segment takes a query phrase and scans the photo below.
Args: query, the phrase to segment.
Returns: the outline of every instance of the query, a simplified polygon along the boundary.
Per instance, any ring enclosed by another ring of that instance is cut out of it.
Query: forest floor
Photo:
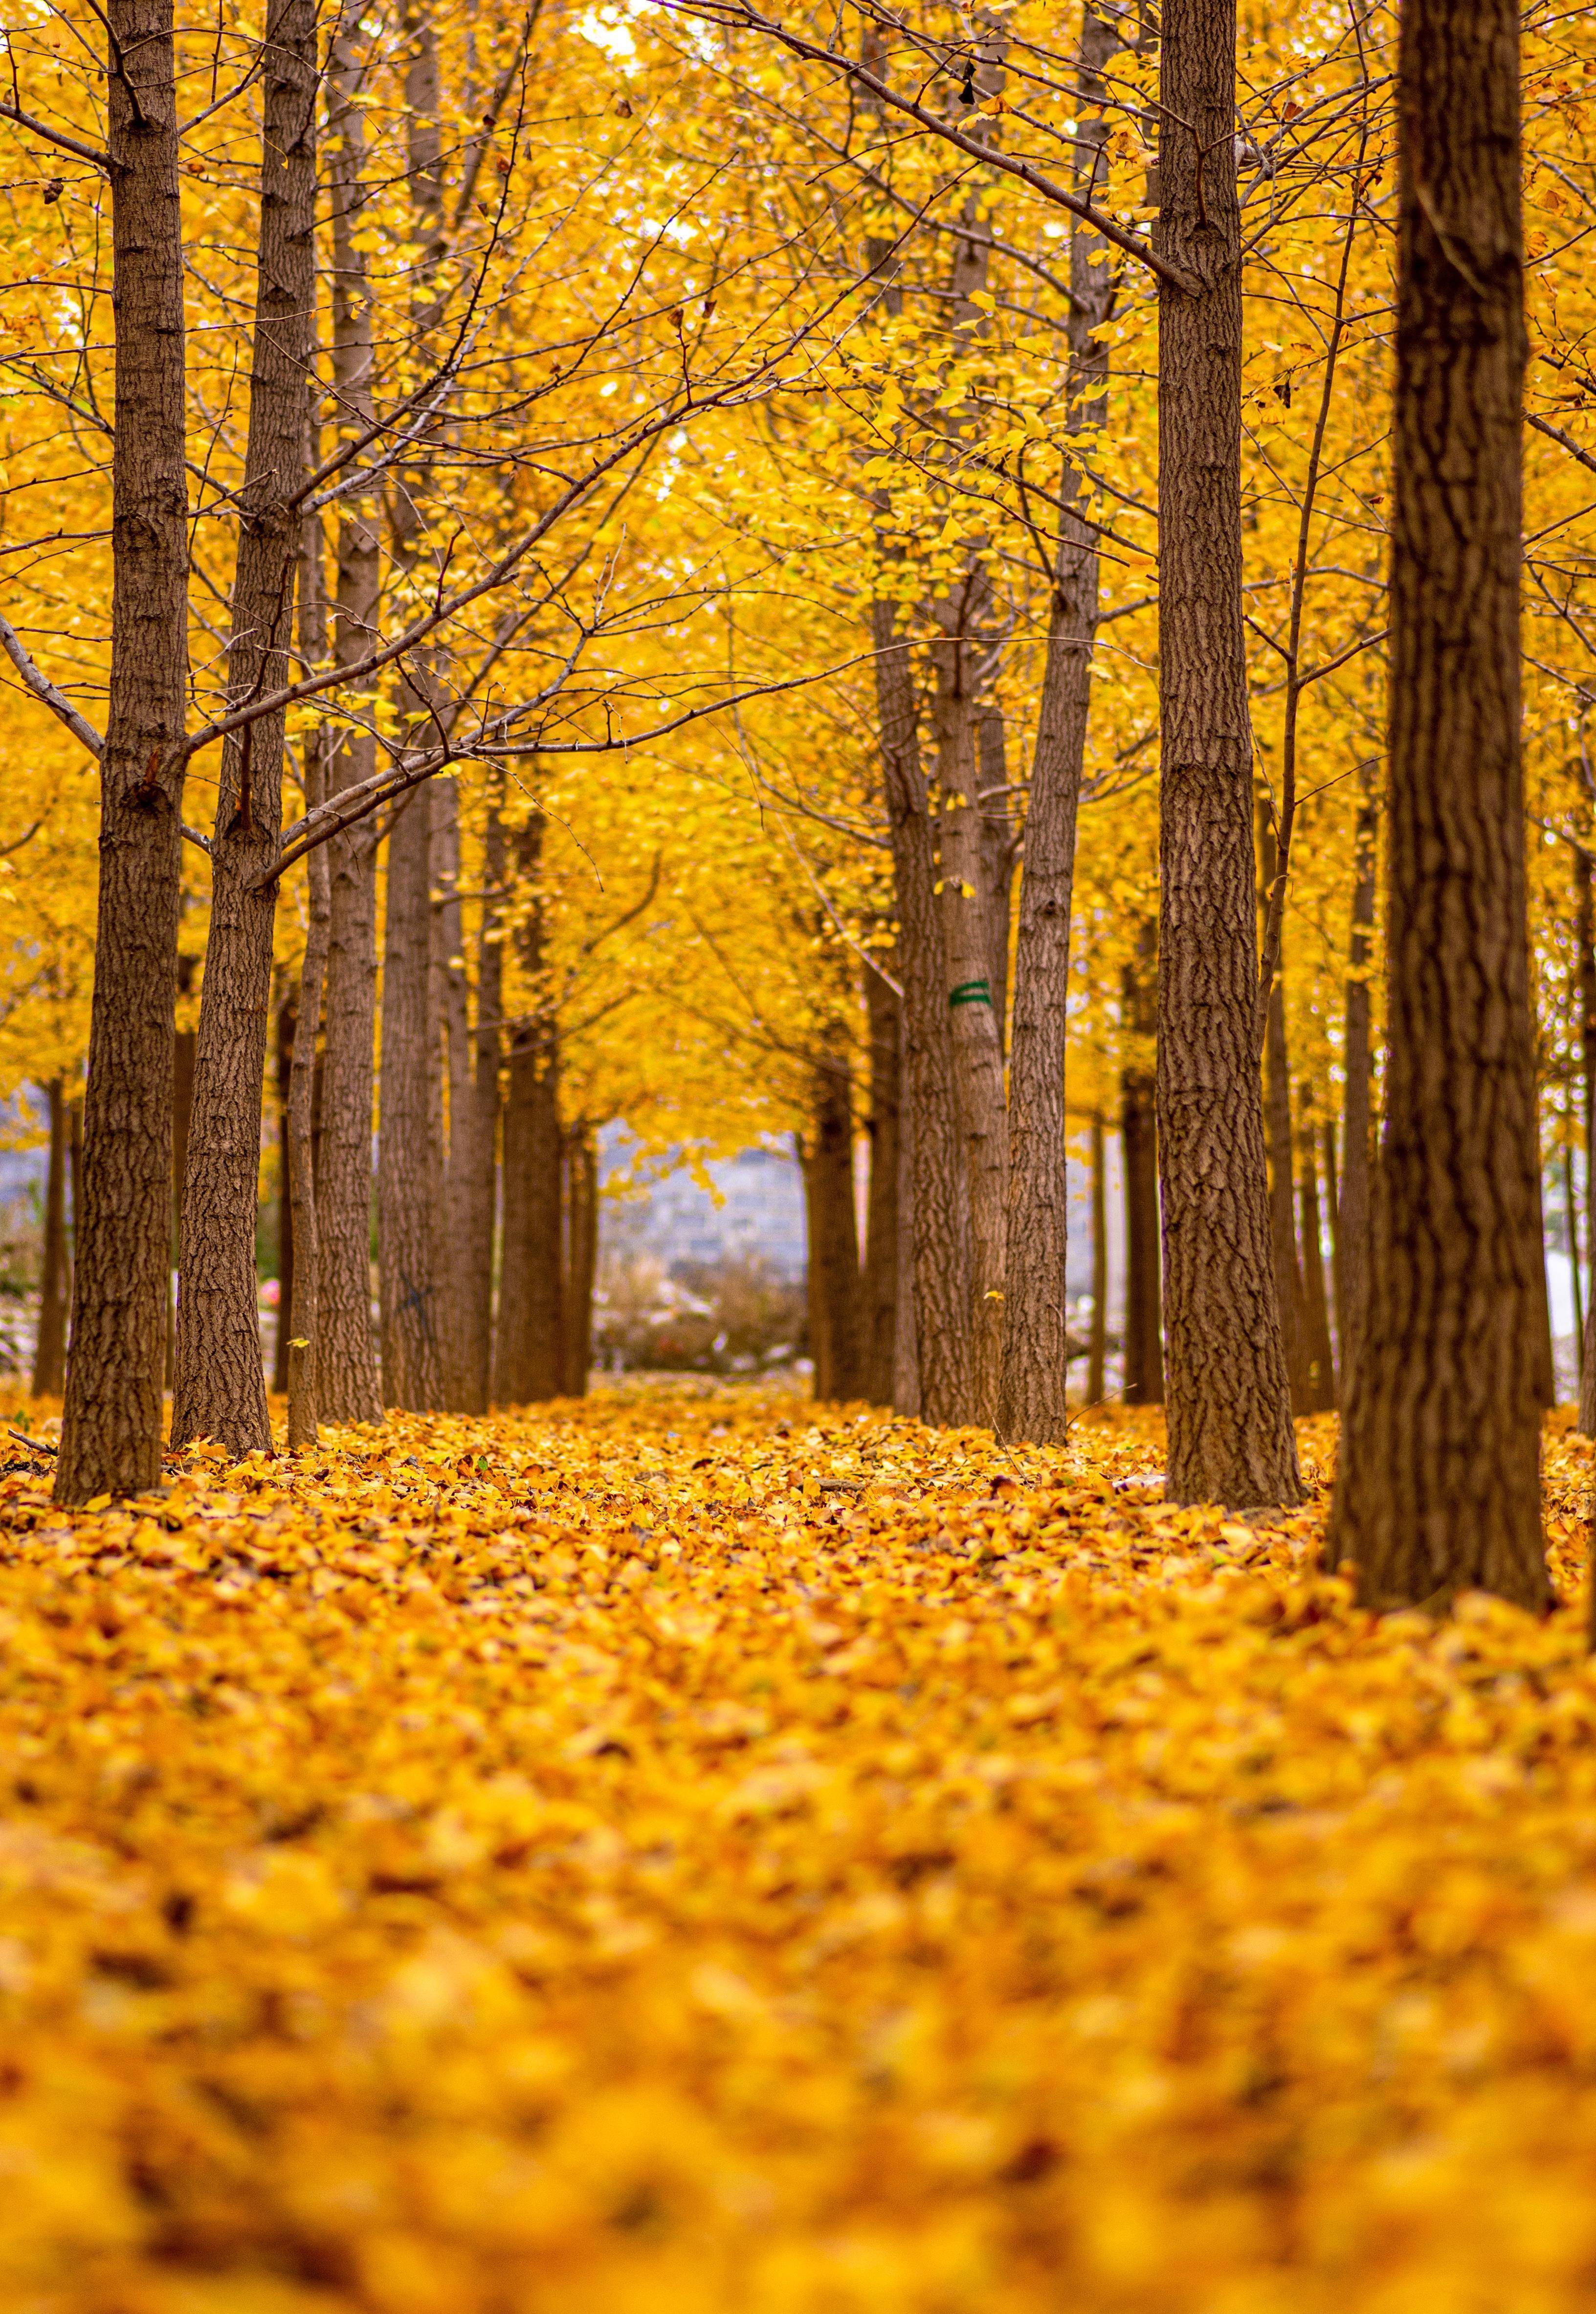
[[[173,1457],[163,1495],[66,1517],[48,1506],[48,1460],[10,1439],[0,1493],[0,2306],[18,2314],[1562,2314],[1596,2292],[1596,1678],[1573,1603],[1542,1624],[1478,1597],[1446,1623],[1364,1614],[1316,1565],[1334,1425],[1302,1426],[1310,1506],[1251,1521],[1163,1505],[1154,1418],[1082,1419],[1066,1449],[1017,1452],[742,1389],[637,1387],[522,1418],[396,1420],[298,1459]],[[1547,1443],[1548,1525],[1560,1590],[1580,1591],[1589,1449],[1554,1423]]]

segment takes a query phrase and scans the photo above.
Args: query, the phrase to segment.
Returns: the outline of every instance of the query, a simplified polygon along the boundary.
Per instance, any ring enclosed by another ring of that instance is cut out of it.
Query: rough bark
[[[565,1155],[566,1204],[565,1258],[562,1290],[561,1343],[563,1364],[562,1393],[569,1398],[586,1395],[592,1360],[593,1296],[596,1273],[599,1209],[598,1155],[591,1128],[582,1124],[568,1135]]]
[[[1061,505],[1043,685],[1027,811],[1017,943],[1009,1097],[1001,1435],[1054,1444],[1066,1435],[1066,1323],[1067,1196],[1064,1100],[1069,948],[1077,819],[1086,746],[1099,583],[1097,533],[1083,517],[1083,480],[1077,461],[1065,458],[1060,483]],[[1072,235],[1067,430],[1078,445],[1099,430],[1105,417],[1109,354],[1100,331],[1112,308],[1115,287],[1102,237],[1079,227]],[[1105,135],[1103,69],[1120,43],[1118,33],[1089,2],[1083,9],[1079,68],[1084,116],[1076,149],[1076,189],[1084,190],[1095,180]]]
[[[315,1379],[319,1413],[335,1422],[378,1422],[382,1416],[380,1373],[371,1309],[372,1110],[376,969],[375,843],[370,822],[332,838],[329,845],[330,910],[321,1144],[317,1179],[319,1269]],[[331,314],[334,382],[340,412],[349,425],[369,424],[374,407],[372,301],[366,256],[358,247],[366,154],[362,118],[366,39],[352,9],[335,31],[329,74],[328,139],[332,241]],[[333,605],[335,663],[352,667],[366,653],[375,631],[380,596],[379,534],[369,500],[353,494],[340,501]],[[358,783],[375,772],[375,743],[369,732],[351,723],[338,734],[327,772],[330,795]]]
[[[307,855],[308,904],[307,936],[298,989],[298,1020],[288,1088],[287,1150],[298,1269],[287,1363],[287,1445],[291,1450],[315,1445],[318,1436],[315,1349],[319,1318],[319,1212],[316,1173],[318,1047],[330,928],[330,885],[328,849],[321,845]],[[318,657],[324,643],[324,616],[321,604],[320,536],[317,524],[302,571],[302,636],[307,658]],[[319,732],[306,746],[305,808],[313,810],[325,795],[324,735]]]
[[[1156,1020],[1156,925],[1150,920],[1142,924],[1135,956],[1124,972],[1122,1018],[1128,1051],[1121,1079],[1121,1138],[1125,1212],[1126,1273],[1123,1396],[1127,1404],[1162,1404],[1164,1393],[1155,1074],[1151,1064]]]
[[[503,1246],[493,1395],[498,1404],[518,1404],[551,1399],[560,1391],[563,1366],[560,1340],[561,1184],[558,1025],[544,986],[543,923],[536,880],[541,863],[543,824],[535,815],[517,836],[517,861],[521,884],[532,893],[516,935],[530,998],[528,1010],[511,1028],[504,1133]]]
[[[389,840],[384,940],[377,1197],[383,1387],[386,1404],[418,1410],[437,1407],[443,1399],[442,1316],[436,1234],[441,1219],[443,1185],[433,1111],[436,1094],[433,954],[433,793],[430,786],[415,790],[392,820]],[[407,153],[412,227],[420,252],[412,278],[412,310],[422,348],[443,233],[438,60],[432,18],[405,12]],[[430,466],[425,457],[407,460],[397,473],[389,521],[395,588],[407,611],[425,574],[427,509],[433,491]],[[396,704],[408,741],[419,746],[432,736],[437,702],[429,652],[412,654],[400,675]]]
[[[1019,832],[1011,809],[1005,720],[1001,709],[991,704],[978,716],[975,734],[978,810],[983,906],[988,931],[987,976],[1001,1057],[1007,1053],[1010,952],[1013,927],[1013,887]]]
[[[804,1150],[810,1227],[809,1248],[810,1299],[816,1397],[846,1403],[862,1396],[863,1311],[852,1163],[853,1144],[851,1077],[839,1023],[813,1073],[810,1129]]]
[[[59,1396],[64,1386],[66,1306],[66,1187],[67,1154],[67,1108],[63,1080],[57,1076],[47,1086],[49,1133],[48,1155],[44,1212],[40,1316],[31,1385],[33,1397]]]
[[[290,1164],[290,1129],[288,1106],[297,1023],[297,991],[290,989],[277,1011],[277,1084],[279,1117],[278,1130],[279,1172],[278,1193],[278,1300],[272,1390],[282,1395],[287,1389],[288,1343],[294,1329],[294,1299],[295,1249]]]
[[[892,605],[879,599],[871,605],[884,790],[892,846],[898,930],[897,952],[904,991],[904,1073],[910,1159],[914,1332],[921,1417],[934,1425],[958,1426],[973,1419],[970,1217],[963,1142],[955,1085],[941,925],[938,911],[935,846],[920,754],[916,706],[907,649],[895,635]]]
[[[75,1237],[71,1346],[54,1497],[64,1506],[154,1487],[160,1476],[163,1356],[171,1234],[172,1019],[178,923],[187,629],[184,334],[178,130],[171,0],[108,0],[108,105],[113,287],[115,432],[112,456],[112,623],[108,722],[102,760],[95,964]]]
[[[169,1274],[166,1298],[165,1386],[174,1388],[176,1369],[177,1281],[181,1267],[181,1210],[192,1108],[198,1036],[192,1026],[174,1029],[172,1091],[172,1204],[170,1229]],[[192,997],[197,959],[180,952],[177,969],[177,994],[180,1001]]]
[[[506,847],[497,796],[489,807],[484,849],[485,884],[490,897],[485,902],[478,949],[476,1020],[473,1033],[473,1064],[469,1108],[470,1136],[459,1160],[466,1194],[459,1260],[464,1298],[460,1320],[464,1347],[464,1412],[486,1412],[489,1401],[493,1338],[493,1273],[501,1092],[502,946],[496,917],[506,875]]]
[[[183,1184],[183,1263],[180,1293],[172,1444],[213,1436],[238,1453],[272,1444],[260,1341],[254,1239],[277,885],[259,881],[275,857],[281,838],[284,715],[280,709],[250,723],[223,744],[212,846],[211,914],[201,997],[188,1160]],[[303,473],[306,386],[313,338],[316,72],[316,0],[271,0],[261,51],[263,96],[256,292],[248,432],[227,665],[227,702],[232,711],[288,679],[295,570],[300,547],[299,521],[289,502]]]
[[[1466,1587],[1486,1588],[1534,1611],[1551,1601],[1540,1523],[1539,1426],[1549,1390],[1543,1324],[1544,1276],[1525,891],[1519,650],[1524,332],[1520,172],[1519,15],[1512,0],[1408,0],[1401,14],[1398,73],[1398,213],[1391,571],[1385,1112],[1364,1338],[1352,1381],[1327,1545],[1330,1561],[1354,1560],[1366,1605],[1443,1604]]]
[[[921,1382],[917,1332],[914,1200],[915,1166],[913,1107],[908,1096],[904,1015],[900,1010],[900,1082],[897,1228],[898,1261],[892,1398],[893,1412],[901,1417],[918,1420],[921,1415]]]
[[[1309,1374],[1306,1297],[1297,1237],[1290,1072],[1283,990],[1283,949],[1277,934],[1276,963],[1267,1002],[1264,1058],[1265,1108],[1267,1147],[1272,1252],[1277,1307],[1294,1412],[1302,1415],[1313,1409],[1313,1391]],[[1276,874],[1275,837],[1267,799],[1260,795],[1257,808],[1263,890],[1272,890]]]
[[[860,1383],[861,1394],[876,1406],[894,1404],[896,1319],[899,1285],[900,1126],[900,1007],[896,993],[869,960],[864,974],[870,1052],[869,1175],[863,1292],[864,1340]]]
[[[1308,1371],[1308,1412],[1330,1411],[1336,1403],[1335,1364],[1326,1281],[1316,1136],[1311,1121],[1313,1104],[1312,1087],[1304,1084],[1299,1092],[1299,1114],[1305,1121],[1301,1129],[1299,1153],[1299,1196],[1303,1268],[1306,1361]]]
[[[436,890],[432,909],[432,976],[435,1024],[447,1089],[447,1143],[444,1161],[441,1223],[436,1254],[441,1375],[441,1405],[453,1411],[485,1411],[485,1394],[475,1403],[473,1342],[474,1307],[471,1270],[474,1195],[477,1168],[468,985],[464,962],[464,933],[459,887],[459,820],[457,787],[452,777],[433,783],[433,871]]]
[[[1587,1282],[1577,1427],[1586,1436],[1596,1435],[1596,908],[1593,905],[1592,860],[1583,846],[1574,852],[1577,1003],[1579,1008],[1583,1082],[1583,1118],[1586,1166]]]
[[[1239,452],[1242,342],[1239,218],[1234,146],[1236,23],[1234,0],[1175,0],[1161,20],[1160,186],[1161,252],[1201,285],[1190,295],[1160,281],[1160,914],[1157,1080],[1168,1425],[1168,1485],[1171,1500],[1249,1506],[1297,1503],[1301,1494],[1271,1259],[1269,1204],[1255,1019],[1258,978],[1252,811],[1252,758],[1241,609]]]
[[[390,832],[383,985],[382,1077],[380,1089],[377,1194],[383,1390],[385,1405],[416,1410],[435,1408],[442,1395],[437,1282],[435,1272],[434,1230],[438,1213],[429,1126],[429,1059],[431,1017],[431,792],[424,786],[407,798]]]
[[[1358,819],[1344,1031],[1344,1102],[1338,1213],[1337,1325],[1340,1347],[1341,1400],[1345,1409],[1362,1340],[1367,1304],[1371,1241],[1371,934],[1374,922],[1378,798],[1371,775],[1365,781]]]
[[[939,826],[947,983],[955,1080],[964,1138],[970,1213],[974,1419],[986,1427],[997,1423],[1001,1382],[1008,1130],[1003,1061],[989,975],[993,934],[987,909],[974,753],[978,714],[974,689],[982,651],[973,622],[976,588],[962,589],[965,616],[944,620],[944,638],[933,646],[936,684],[932,711],[941,802]]]
[[[1101,1118],[1094,1117],[1091,1125],[1092,1303],[1086,1397],[1088,1405],[1101,1404],[1105,1395],[1107,1285],[1107,1174],[1106,1137]]]

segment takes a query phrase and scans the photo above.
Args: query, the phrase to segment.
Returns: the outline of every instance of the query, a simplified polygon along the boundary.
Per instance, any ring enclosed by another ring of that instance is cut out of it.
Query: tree
[[[1525,361],[1520,145],[1519,14],[1511,0],[1407,0],[1398,56],[1399,223],[1393,470],[1385,1128],[1376,1186],[1365,1338],[1352,1378],[1327,1552],[1358,1566],[1362,1596],[1375,1607],[1446,1603],[1462,1587],[1486,1587],[1533,1610],[1548,1603],[1539,1486],[1539,1412],[1547,1399],[1539,1185],[1528,970],[1519,677],[1522,395]]]
[[[1292,1503],[1301,1498],[1288,1380],[1275,1302],[1255,1019],[1258,984],[1252,825],[1252,756],[1242,622],[1239,475],[1242,310],[1234,129],[1236,26],[1233,0],[1175,0],[1162,16],[1160,176],[1163,252],[1199,285],[1190,292],[1161,283],[1160,375],[1160,906],[1158,1038],[1158,1128],[1162,1204],[1169,1494],[1177,1502]]]
[[[107,0],[106,29],[115,326],[115,387],[112,490],[115,559],[109,712],[101,760],[101,871],[70,1347],[55,1498],[65,1505],[154,1487],[159,1476],[172,1170],[171,1121],[188,631],[183,289],[174,45],[170,0]]]
[[[174,1445],[213,1435],[238,1454],[272,1444],[260,1346],[253,1246],[264,1070],[277,888],[260,879],[273,866],[281,835],[285,711],[280,704],[225,738],[210,851],[212,898],[183,1189],[182,1259],[172,1435]],[[228,658],[228,708],[236,711],[281,688],[289,675],[295,578],[303,543],[295,501],[304,465],[306,398],[314,335],[317,56],[314,0],[272,0],[260,51],[263,93],[256,289],[249,417]]]

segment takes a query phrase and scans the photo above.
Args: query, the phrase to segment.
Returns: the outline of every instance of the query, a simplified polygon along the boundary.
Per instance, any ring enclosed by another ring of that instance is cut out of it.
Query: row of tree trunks
[[[801,1142],[808,1232],[808,1293],[810,1346],[816,1398],[849,1402],[865,1395],[865,1299],[860,1262],[853,1173],[852,1082],[843,1024],[837,1022],[816,1062],[809,1130]]]

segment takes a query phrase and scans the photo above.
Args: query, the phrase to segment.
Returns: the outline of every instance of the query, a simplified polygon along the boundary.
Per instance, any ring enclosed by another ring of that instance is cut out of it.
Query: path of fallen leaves
[[[637,1392],[492,1423],[400,1418],[299,1460],[174,1460],[164,1495],[66,1518],[48,1507],[47,1460],[10,1439],[0,1498],[0,2307],[20,2314],[1548,2314],[1596,2296],[1596,1685],[1572,1605],[1541,1626],[1480,1599],[1446,1624],[1363,1615],[1313,1564],[1324,1506],[1257,1522],[1165,1506],[1151,1419],[1080,1425],[1071,1448],[1044,1454],[734,1391]],[[1556,1433],[1547,1447],[1550,1526],[1560,1583],[1574,1591],[1589,1450]],[[1303,1426],[1310,1468],[1333,1452],[1329,1426]]]

